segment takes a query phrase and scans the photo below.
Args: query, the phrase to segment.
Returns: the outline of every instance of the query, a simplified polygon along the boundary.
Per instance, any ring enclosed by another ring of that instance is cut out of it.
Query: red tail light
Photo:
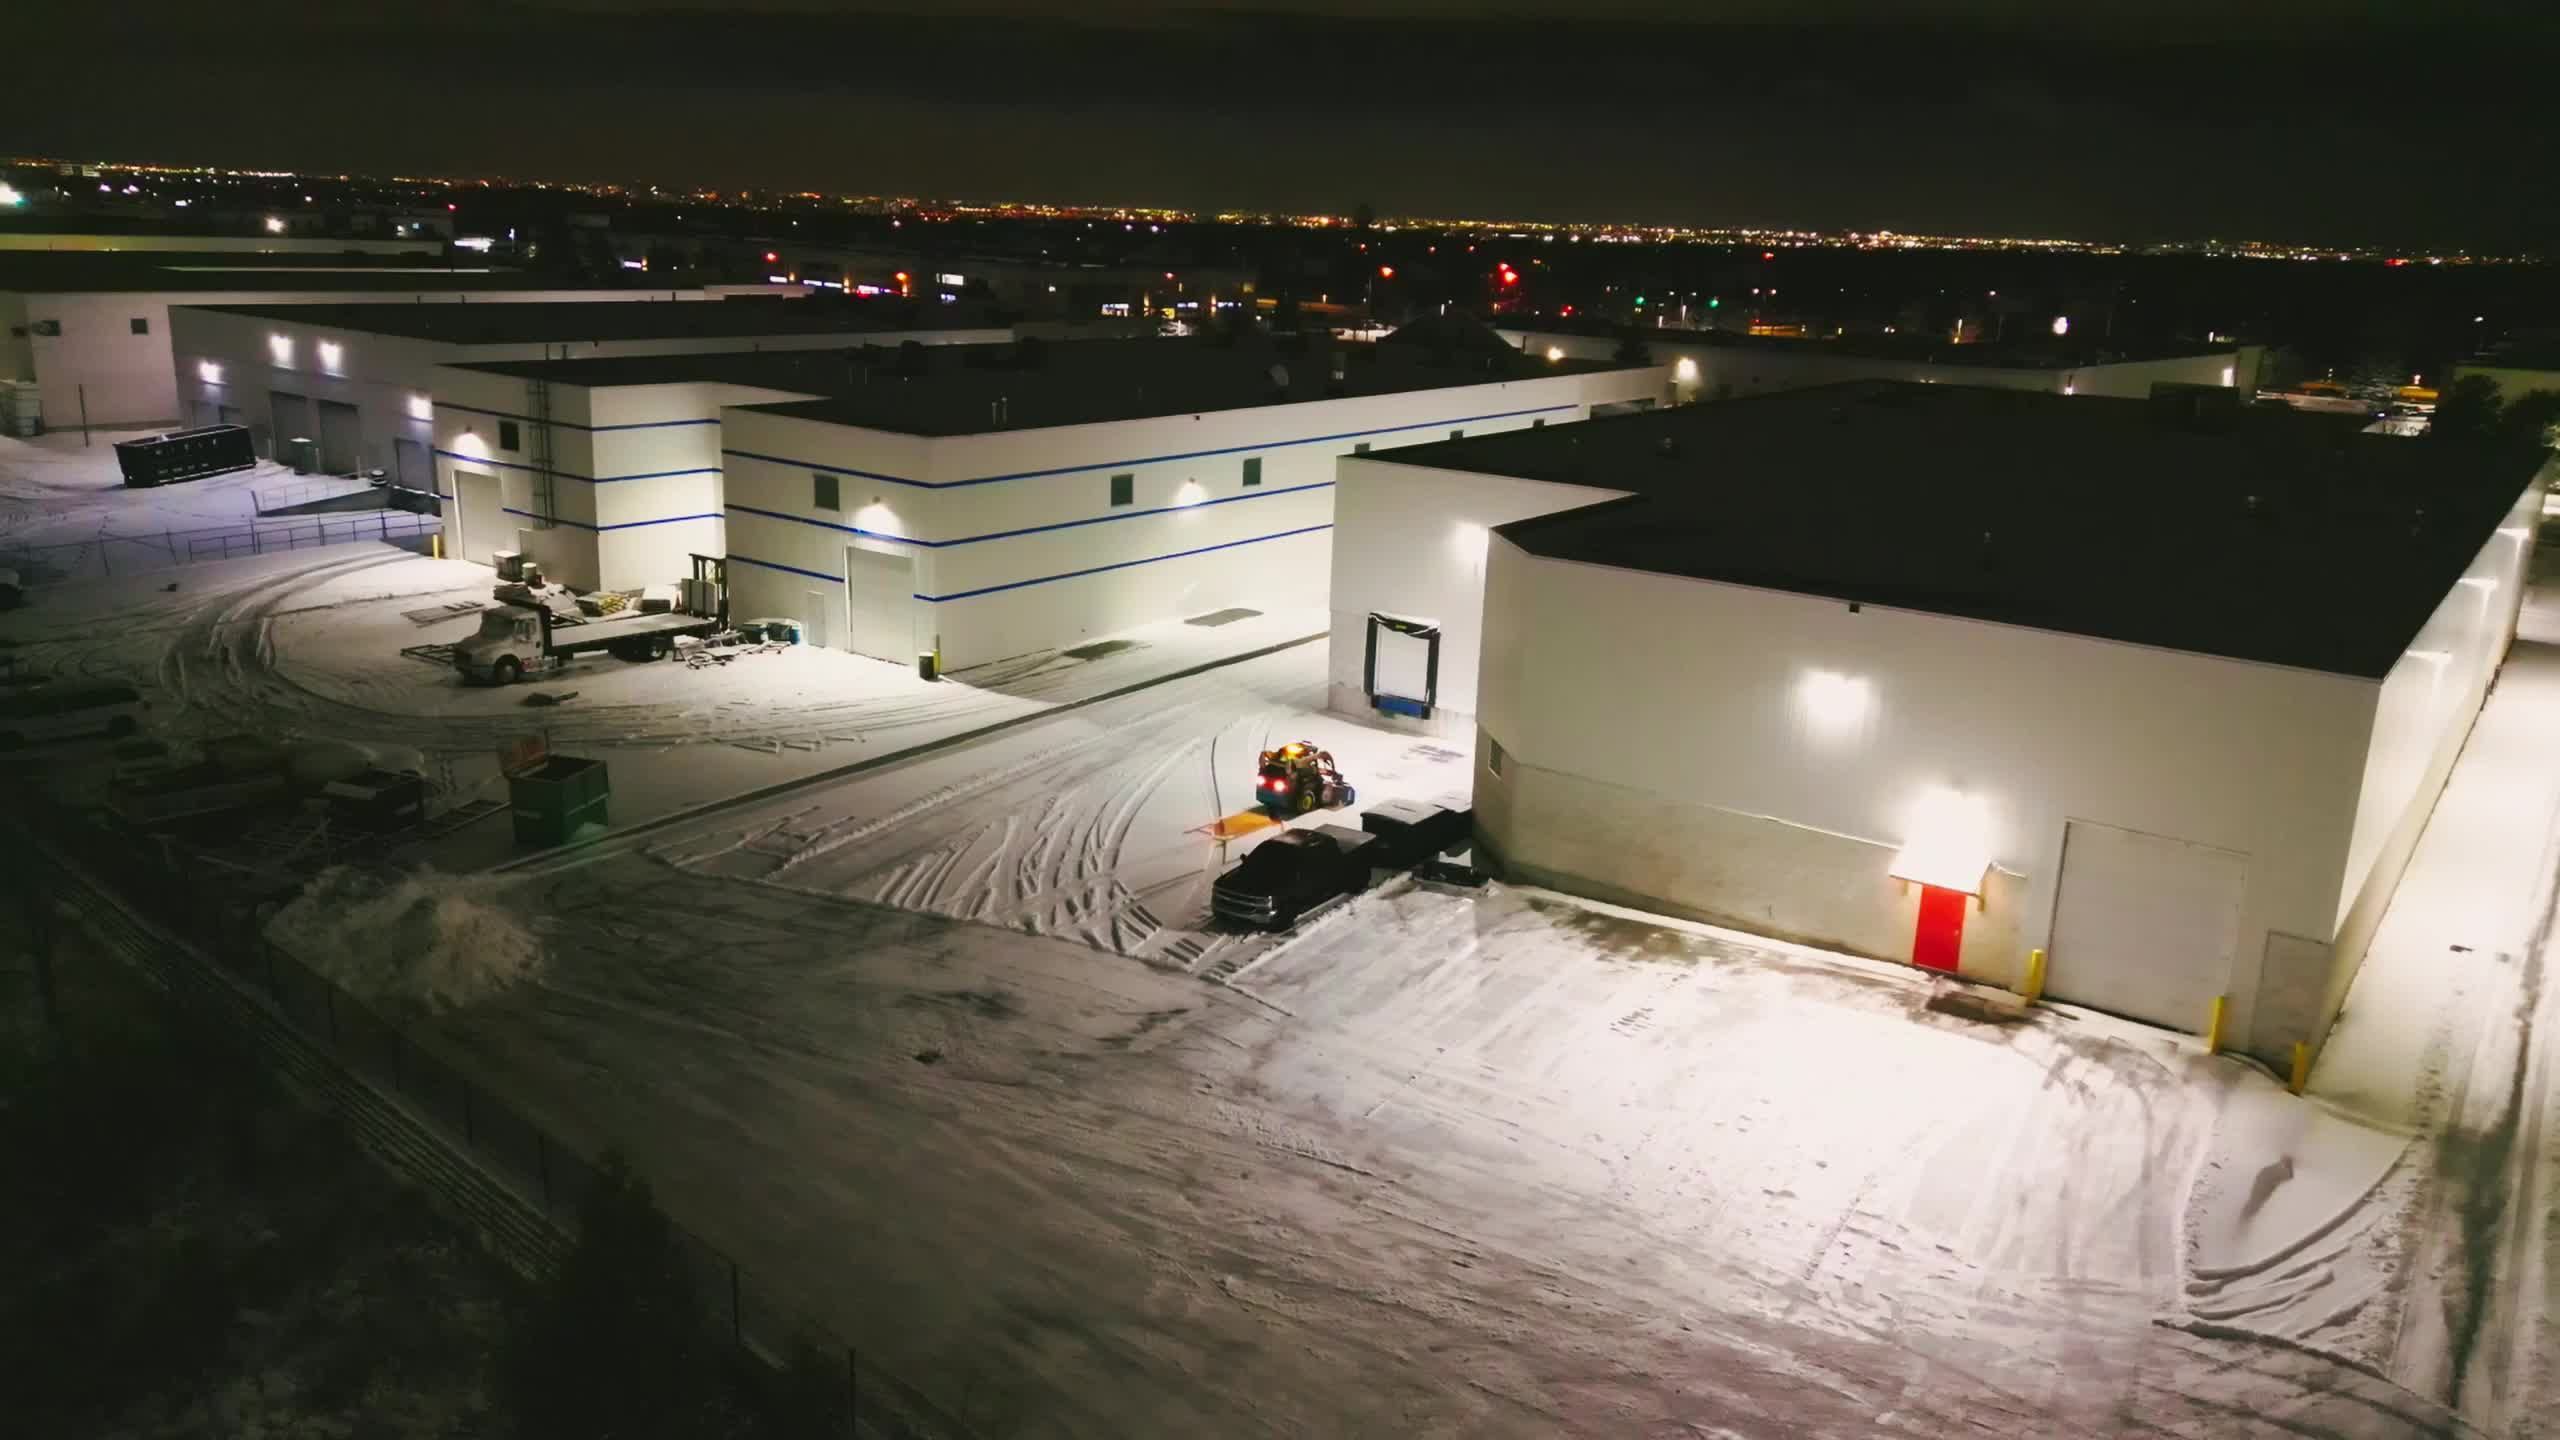
[[[1288,789],[1288,782],[1283,779],[1274,779],[1271,783],[1273,789],[1277,792],[1281,792],[1285,793]]]

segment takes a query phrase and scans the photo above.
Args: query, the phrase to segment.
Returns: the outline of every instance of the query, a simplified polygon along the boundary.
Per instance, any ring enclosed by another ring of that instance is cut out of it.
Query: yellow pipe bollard
[[[2026,978],[2021,992],[2024,1000],[2030,1004],[2039,1000],[2045,984],[2046,952],[2041,948],[2031,949],[2028,959]]]
[[[2213,998],[2205,1043],[2208,1054],[2218,1054],[2221,1048],[2227,996],[2218,995]]]
[[[2298,1041],[2293,1044],[2291,1073],[2287,1088],[2289,1092],[2298,1095],[2302,1093],[2306,1084],[2311,1061],[2311,1048],[2307,1042]]]
[[[431,536],[431,557],[439,559],[443,558],[442,536],[440,532]]]

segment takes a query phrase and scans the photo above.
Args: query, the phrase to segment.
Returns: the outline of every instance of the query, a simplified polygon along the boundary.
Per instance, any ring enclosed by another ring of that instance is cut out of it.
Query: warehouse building
[[[2049,995],[2177,1030],[2202,1031],[2221,997],[2230,1041],[2276,1061],[2325,1032],[2510,641],[2550,456],[2358,435],[2353,419],[2204,404],[2190,391],[2146,403],[1877,382],[1405,450],[1370,466],[1491,479],[1522,505],[1542,485],[1548,511],[1470,535],[1484,570],[1474,798],[1482,845],[1512,874],[1593,895],[2001,984],[2017,984],[2030,950],[2047,950]]]
[[[580,589],[631,589],[687,574],[690,554],[725,554],[720,415],[726,407],[820,398],[867,379],[877,361],[892,384],[907,352],[862,353],[862,342],[890,345],[1004,333],[891,331],[841,338],[828,349],[489,362],[437,368],[429,382],[435,397],[433,431],[448,555],[487,564],[502,550],[538,560],[546,576]],[[547,435],[536,432],[543,414],[550,416]]]
[[[790,302],[764,298],[670,303],[662,303],[570,302],[447,305],[363,304],[184,307],[172,314],[176,384],[190,423],[238,423],[252,429],[258,452],[337,475],[379,470],[405,486],[431,489],[435,374],[438,366],[508,360],[781,350],[841,350],[849,345],[1004,338],[1006,328],[915,330],[916,308],[901,302]],[[587,417],[570,408],[555,408],[549,417],[558,436],[576,435]],[[531,465],[520,448],[494,445],[486,458],[491,465]],[[929,318],[948,327],[957,317],[938,309]]]
[[[931,352],[921,374],[850,373],[824,398],[724,409],[721,442],[730,585],[741,613],[797,617],[817,642],[907,664],[930,650],[950,669],[1061,646],[1130,626],[1232,608],[1322,607],[1329,574],[1335,458],[1397,443],[1565,422],[1652,391],[1651,373],[1601,363],[1533,361],[1495,343],[1484,349],[1416,344],[1280,349],[1264,339],[1081,341]]]
[[[549,289],[522,273],[486,267],[453,267],[425,257],[106,250],[25,251],[0,249],[0,327],[8,339],[0,354],[0,378],[36,384],[46,426],[63,430],[85,422],[97,427],[140,428],[191,423],[200,418],[181,397],[182,370],[173,359],[171,308],[188,305],[470,301],[610,301],[701,297],[699,292]]]
[[[1710,401],[1864,379],[1977,386],[2091,397],[2144,398],[2156,384],[2219,385],[2254,395],[2264,347],[2227,342],[2132,343],[2059,334],[2020,341],[1957,343],[1939,337],[1875,335],[1818,339],[1747,335],[1728,331],[1643,328],[1605,331],[1504,328],[1503,338],[1531,354],[1598,359],[1616,354],[1627,339],[1639,343],[1662,372],[1664,401],[1671,403]]]

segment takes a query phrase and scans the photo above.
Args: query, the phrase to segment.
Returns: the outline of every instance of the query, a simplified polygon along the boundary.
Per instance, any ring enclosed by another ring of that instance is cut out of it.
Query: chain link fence
[[[189,941],[349,1074],[396,1101],[442,1147],[502,1183],[557,1231],[574,1235],[581,1203],[599,1174],[596,1158],[552,1135],[531,1117],[415,1041],[404,1028],[265,937],[263,921],[288,896],[290,885],[260,895],[235,871],[198,862],[179,844],[123,834],[71,817],[36,821],[45,843],[93,877],[113,877],[117,901]],[[967,1429],[915,1391],[884,1374],[864,1371],[856,1351],[813,1323],[733,1257],[671,1215],[668,1230],[713,1326],[768,1373],[812,1361],[841,1369],[841,1379],[827,1382],[832,1434],[868,1440],[965,1440]],[[488,1230],[493,1218],[475,1213],[467,1217]]]
[[[441,516],[391,509],[269,519],[196,529],[94,537],[78,541],[33,545],[0,545],[0,566],[16,570],[25,584],[162,571],[205,561],[368,540],[391,543],[423,553],[441,528]]]

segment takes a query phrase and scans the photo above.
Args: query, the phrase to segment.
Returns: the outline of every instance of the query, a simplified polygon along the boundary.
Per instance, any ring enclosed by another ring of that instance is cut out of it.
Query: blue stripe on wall
[[[842,575],[832,576],[798,567],[777,563],[738,553],[733,550],[725,558],[731,562],[742,562],[752,566],[803,576],[809,578],[840,584],[846,583]]]
[[[1328,524],[1306,527],[1150,557],[1055,574],[939,596],[914,594],[912,598],[930,603],[943,603],[1198,555],[1333,529]],[[842,575],[830,575],[738,553],[733,549],[727,557],[731,561],[841,584],[845,582]]]
[[[933,489],[962,487],[1219,456],[1244,454],[1417,430],[1424,430],[1577,409],[1579,404],[1560,404],[1292,439],[985,476],[954,481],[932,482],[725,447],[724,455],[912,487]]]
[[[1076,520],[944,540],[930,540],[881,533],[829,521],[732,503],[726,506],[727,511],[792,522],[853,535],[928,548],[947,548],[1119,521],[1200,510],[1215,506],[1331,488],[1335,482],[1326,482],[1256,491],[1187,505],[1128,511]]]
[[[536,474],[547,473],[556,478],[563,478],[591,484],[601,484],[658,478],[673,478],[694,475],[718,475],[722,473],[720,467],[707,467],[600,477],[592,477],[555,469],[545,472],[538,467],[438,449],[433,449],[432,454],[462,463]]]
[[[723,516],[715,514],[691,515],[664,517],[647,520],[598,525],[564,517],[551,517],[554,523],[590,531],[600,532],[701,520],[722,520]],[[501,507],[503,513],[534,519],[542,518],[530,512],[509,507]]]
[[[939,596],[915,595],[914,598],[932,603],[954,601],[1198,555],[1311,533],[1331,530],[1332,524],[1311,526],[1150,557],[1050,575]]]
[[[717,417],[648,422],[592,425],[566,421],[555,417],[546,423],[564,428],[592,433],[692,426],[715,425],[719,423]],[[545,423],[527,415],[444,401],[435,401],[435,408],[531,423]]]

